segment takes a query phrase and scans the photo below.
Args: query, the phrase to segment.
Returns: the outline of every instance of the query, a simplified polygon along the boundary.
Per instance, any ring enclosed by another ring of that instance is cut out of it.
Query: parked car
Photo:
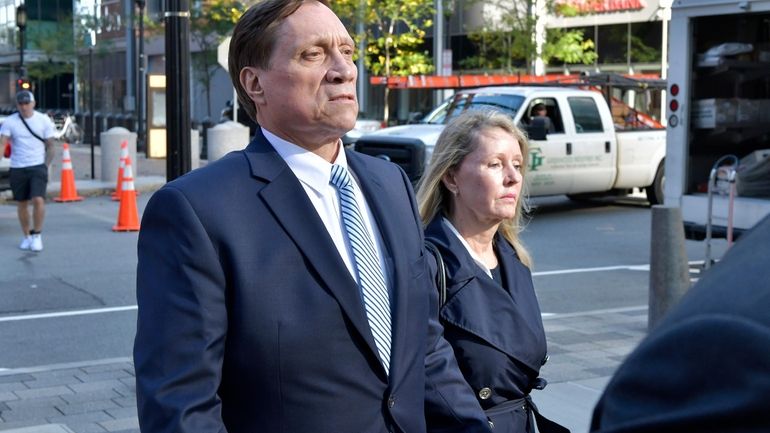
[[[4,154],[4,145],[0,150],[0,191],[10,189],[9,179],[10,169],[10,158],[5,158],[3,154]],[[4,120],[7,116],[0,116],[0,126]]]

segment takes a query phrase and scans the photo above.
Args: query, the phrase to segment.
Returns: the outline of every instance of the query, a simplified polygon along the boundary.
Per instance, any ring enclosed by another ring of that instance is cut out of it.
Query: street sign
[[[217,60],[220,65],[226,70],[228,70],[228,58],[229,46],[231,37],[227,37],[222,43],[220,43],[217,49]]]
[[[443,57],[442,62],[442,70],[440,71],[440,75],[447,76],[452,76],[452,49],[444,49],[442,53]]]

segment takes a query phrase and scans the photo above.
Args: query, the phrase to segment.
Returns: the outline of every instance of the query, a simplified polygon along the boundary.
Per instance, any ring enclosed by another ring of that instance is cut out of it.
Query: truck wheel
[[[663,196],[665,179],[664,166],[664,161],[661,161],[656,172],[656,174],[652,184],[646,188],[646,194],[649,201],[651,205],[655,205],[662,204],[664,199],[664,194]]]

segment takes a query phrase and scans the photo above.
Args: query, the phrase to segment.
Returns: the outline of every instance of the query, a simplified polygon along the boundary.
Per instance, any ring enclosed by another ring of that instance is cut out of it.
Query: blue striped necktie
[[[361,290],[367,317],[381,360],[387,373],[389,371],[391,339],[391,317],[388,291],[377,254],[373,244],[374,238],[365,225],[356,200],[354,185],[348,171],[342,166],[335,164],[332,166],[330,183],[336,186],[339,194],[341,214],[353,255],[353,265],[357,278],[357,282]]]

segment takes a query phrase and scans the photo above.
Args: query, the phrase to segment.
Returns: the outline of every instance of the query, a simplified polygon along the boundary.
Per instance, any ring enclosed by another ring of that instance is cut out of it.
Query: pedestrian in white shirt
[[[45,213],[45,197],[48,178],[48,171],[54,155],[54,138],[55,128],[50,118],[42,113],[36,112],[34,95],[29,91],[20,91],[16,96],[18,112],[6,118],[0,128],[0,140],[4,146],[11,139],[12,145],[10,176],[10,184],[14,198],[17,202],[17,213],[24,236],[19,246],[23,250],[42,251],[43,247],[41,234]],[[30,222],[29,205],[31,201],[33,210]]]

